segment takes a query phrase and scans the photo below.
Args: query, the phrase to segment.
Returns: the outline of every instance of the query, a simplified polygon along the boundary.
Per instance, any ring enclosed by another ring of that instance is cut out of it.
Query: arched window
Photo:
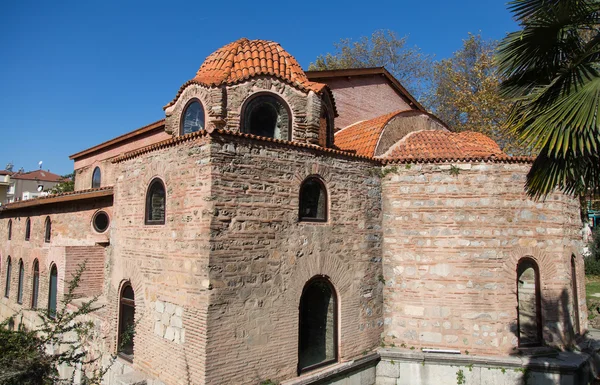
[[[290,114],[286,103],[281,99],[275,95],[263,93],[251,98],[245,104],[243,108],[243,124],[242,131],[254,135],[285,140],[289,140],[291,131]]]
[[[10,291],[11,276],[12,264],[11,258],[9,255],[7,261],[6,273],[5,292],[4,296],[9,299]]]
[[[166,197],[164,184],[160,179],[156,178],[150,183],[146,197],[146,210],[145,223],[150,225],[155,224],[165,224],[165,215]]]
[[[97,188],[101,187],[101,171],[99,167],[95,167],[95,168],[92,175],[92,188]]]
[[[300,301],[299,338],[298,374],[309,370],[335,362],[338,358],[337,347],[337,302],[335,290],[329,281],[323,277],[317,277],[310,280],[304,287]]]
[[[518,312],[518,330],[519,346],[536,346],[542,343],[541,295],[540,288],[539,268],[535,261],[530,258],[524,258],[519,261],[517,268],[517,290]]]
[[[49,243],[51,239],[51,220],[49,216],[47,216],[45,222],[45,232],[44,239],[46,243]]]
[[[49,292],[48,299],[48,316],[53,319],[56,315],[57,305],[58,283],[58,273],[57,268],[55,264],[53,264],[50,270]]]
[[[573,325],[575,334],[580,334],[579,306],[578,289],[577,277],[576,264],[576,259],[575,255],[572,255],[571,260],[571,274],[572,278],[571,282],[572,284],[573,306],[573,315],[574,321]]]
[[[27,218],[25,228],[25,240],[28,241],[30,240],[31,228],[31,223],[30,218]]]
[[[327,221],[327,194],[325,186],[321,179],[316,177],[308,177],[302,184],[300,188],[299,207],[299,221]]]
[[[181,130],[181,134],[183,135],[198,131],[204,129],[205,123],[205,119],[204,110],[202,106],[199,101],[195,100],[189,102],[184,111],[182,115]]]
[[[17,303],[22,304],[23,295],[23,291],[24,269],[22,258],[19,261],[19,269],[18,282]]]
[[[8,240],[11,240],[12,236],[12,220],[11,218],[8,222]]]
[[[33,265],[33,270],[32,291],[32,296],[31,305],[32,309],[36,309],[38,305],[39,285],[39,263],[37,259],[35,259]]]
[[[118,351],[119,355],[127,359],[132,360],[134,351],[134,343],[133,339],[135,330],[135,302],[134,291],[130,283],[128,282],[123,285],[121,290],[119,308],[118,342]]]

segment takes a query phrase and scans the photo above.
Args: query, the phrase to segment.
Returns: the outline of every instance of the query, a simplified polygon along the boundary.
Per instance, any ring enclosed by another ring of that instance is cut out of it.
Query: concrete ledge
[[[428,353],[409,351],[398,349],[383,348],[378,350],[382,359],[399,361],[422,362],[435,364],[458,365],[462,365],[466,366],[470,365],[502,367],[514,369],[527,367],[531,370],[536,370],[550,372],[570,373],[576,371],[590,359],[590,355],[582,352],[560,352],[554,357],[495,356],[485,356],[454,354],[432,353]]]
[[[301,385],[316,384],[325,382],[329,383],[333,381],[337,382],[335,378],[344,376],[352,372],[358,371],[368,366],[373,366],[373,370],[379,359],[379,353],[371,353],[360,358],[350,361],[340,363],[313,371],[290,380],[281,381],[281,385]],[[373,384],[375,379],[373,374],[373,382],[370,383]]]

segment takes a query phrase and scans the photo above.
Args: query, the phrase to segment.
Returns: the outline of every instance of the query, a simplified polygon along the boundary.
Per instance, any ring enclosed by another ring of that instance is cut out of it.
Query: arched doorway
[[[539,269],[537,264],[532,258],[524,258],[519,261],[517,268],[517,290],[518,312],[518,332],[519,346],[534,346],[541,345],[542,341],[541,295],[540,290],[540,286]]]
[[[303,290],[300,302],[299,315],[299,347],[298,374],[338,361],[337,325],[337,297],[334,287],[327,278],[320,276],[309,280]]]

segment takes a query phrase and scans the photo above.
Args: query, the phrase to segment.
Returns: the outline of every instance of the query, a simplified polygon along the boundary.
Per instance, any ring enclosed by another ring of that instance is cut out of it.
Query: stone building
[[[193,78],[181,86],[164,109],[166,118],[73,155],[76,191],[3,205],[0,215],[0,247],[1,317],[24,310],[26,327],[36,321],[31,309],[47,307],[51,315],[59,305],[70,276],[84,260],[87,264],[77,296],[83,299],[98,295],[105,307],[93,315],[100,336],[91,348],[105,355],[120,353],[105,381],[109,384],[257,384],[268,379],[288,384],[327,383],[369,384],[424,383],[453,365],[493,367],[498,378],[502,366],[516,369],[503,384],[518,380],[518,374],[537,367],[535,362],[514,357],[537,349],[570,347],[587,329],[578,201],[556,192],[543,202],[529,200],[522,188],[532,159],[506,156],[494,141],[479,133],[455,133],[425,109],[383,68],[304,72],[294,58],[275,42],[240,39],[210,54]],[[566,381],[577,374],[558,363],[552,375]],[[134,326],[134,341],[121,343],[123,332]],[[485,376],[483,369],[464,376]]]

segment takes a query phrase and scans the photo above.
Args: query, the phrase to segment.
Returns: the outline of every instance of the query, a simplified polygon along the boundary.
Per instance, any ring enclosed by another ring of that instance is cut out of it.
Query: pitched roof
[[[69,156],[69,159],[75,160],[84,156],[92,154],[110,147],[115,146],[124,142],[131,139],[132,140],[138,137],[151,132],[164,130],[165,118],[157,121],[107,141]]]
[[[387,123],[395,116],[402,111],[396,111],[391,113],[377,117],[373,119],[359,122],[344,128],[335,134],[335,144],[340,150],[353,152],[359,155],[373,157],[376,147],[382,132]]]
[[[59,182],[65,179],[61,176],[48,171],[40,170],[37,170],[24,173],[13,173],[11,176],[12,179],[33,180],[53,182]]]
[[[386,154],[386,158],[419,159],[452,159],[475,158],[485,158],[494,156],[501,157],[506,156],[495,141],[483,134],[476,132],[467,132],[455,133],[439,130],[423,130],[410,133],[392,147],[390,151]]]
[[[106,187],[96,188],[84,190],[74,191],[57,194],[48,195],[26,200],[19,201],[10,203],[0,206],[0,212],[28,207],[38,206],[42,205],[67,202],[79,200],[92,199],[107,196],[113,196],[113,186],[108,186]]]
[[[165,106],[166,108],[174,104],[184,88],[193,83],[208,86],[232,85],[246,80],[254,76],[263,75],[274,76],[303,90],[320,93],[329,88],[324,84],[310,81],[295,58],[282,48],[278,43],[264,40],[250,40],[245,37],[221,47],[206,58],[194,78],[182,85],[175,99]]]

